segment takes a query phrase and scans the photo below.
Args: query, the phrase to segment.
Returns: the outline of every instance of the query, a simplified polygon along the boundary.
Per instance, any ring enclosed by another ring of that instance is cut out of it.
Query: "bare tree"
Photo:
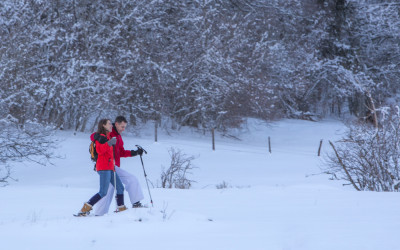
[[[189,189],[194,181],[189,179],[188,180],[188,176],[195,167],[192,165],[192,161],[196,158],[193,156],[188,156],[183,153],[179,149],[177,150],[171,147],[169,150],[169,153],[171,157],[171,162],[169,167],[165,171],[163,167],[161,175],[161,184],[163,188],[170,188]]]
[[[22,125],[18,124],[16,121],[4,119],[0,121],[0,125],[3,129],[0,135],[0,183],[7,185],[9,179],[13,179],[11,175],[12,162],[29,161],[41,165],[51,164],[50,160],[53,158],[58,157],[53,151],[56,147],[57,141],[52,135],[54,131],[50,128],[46,128],[39,124],[29,122]]]

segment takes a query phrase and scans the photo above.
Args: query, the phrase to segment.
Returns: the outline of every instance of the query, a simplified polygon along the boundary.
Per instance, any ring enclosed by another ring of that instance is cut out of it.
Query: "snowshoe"
[[[85,217],[89,215],[91,213],[89,212],[80,212],[76,214],[73,214],[73,216],[78,217]]]
[[[146,208],[149,206],[145,205],[144,206],[141,202],[137,202],[133,204],[132,207],[133,208]]]

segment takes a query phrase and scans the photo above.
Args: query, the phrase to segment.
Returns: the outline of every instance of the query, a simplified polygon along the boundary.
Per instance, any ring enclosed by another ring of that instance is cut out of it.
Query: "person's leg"
[[[97,216],[102,216],[108,212],[113,199],[114,189],[113,185],[109,185],[107,193],[107,195],[97,202],[94,207],[94,214]]]
[[[124,188],[122,183],[117,173],[116,172],[112,173],[115,174],[116,188],[116,194],[117,208],[117,212],[123,211],[127,209],[126,208],[124,204]],[[113,174],[112,179],[110,182],[114,185],[114,176]]]
[[[99,193],[101,197],[105,197],[108,191],[109,186],[111,177],[113,176],[113,171],[111,170],[107,170],[103,171],[98,171],[98,172],[100,176],[100,189]]]
[[[98,171],[99,176],[100,180],[100,187],[99,192],[90,198],[88,202],[84,203],[84,204],[78,215],[83,216],[88,215],[91,210],[92,210],[92,206],[98,202],[100,200],[107,194],[107,190],[109,185],[109,175],[110,177],[112,171]]]
[[[105,196],[106,196],[108,189],[109,185],[109,181],[108,181],[112,173],[112,171],[98,171],[100,182],[100,187],[99,192],[92,197],[87,203],[91,205],[92,206],[98,202],[99,200]]]
[[[119,194],[123,194],[124,192],[124,187],[119,175],[117,174],[119,173],[115,172],[116,176],[116,193]]]
[[[144,199],[142,189],[137,178],[132,174],[118,167],[116,168],[117,174],[122,182],[125,186],[125,188],[128,193],[131,203],[134,204]]]

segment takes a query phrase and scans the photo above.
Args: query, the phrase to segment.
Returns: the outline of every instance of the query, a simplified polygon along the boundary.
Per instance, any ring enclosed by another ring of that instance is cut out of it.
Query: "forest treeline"
[[[100,117],[122,114],[126,116],[131,124],[168,119],[178,126],[193,126],[199,128],[226,128],[239,126],[243,118],[252,117],[269,120],[285,117],[307,119],[329,115],[366,117],[371,99],[378,106],[397,102],[400,79],[400,6],[397,1],[377,0],[200,0],[114,0],[110,1],[94,0],[26,0],[22,1],[4,0],[0,4],[0,117],[10,116],[22,123],[30,121],[54,125],[59,128],[85,131],[92,128],[93,122]]]

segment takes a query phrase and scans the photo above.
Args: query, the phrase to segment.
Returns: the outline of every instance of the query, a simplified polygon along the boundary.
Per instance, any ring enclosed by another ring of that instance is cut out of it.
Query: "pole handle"
[[[142,149],[145,154],[147,154],[147,152],[144,148],[139,145],[135,145],[138,149]]]

